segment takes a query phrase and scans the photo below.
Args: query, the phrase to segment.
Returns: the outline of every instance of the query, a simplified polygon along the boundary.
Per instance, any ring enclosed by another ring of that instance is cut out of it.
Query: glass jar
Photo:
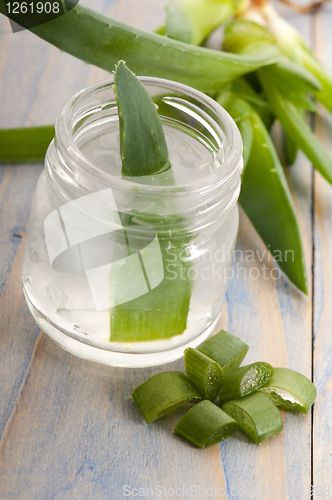
[[[227,280],[227,270],[230,266],[238,228],[238,200],[242,167],[242,143],[240,134],[233,120],[221,106],[205,95],[185,85],[161,79],[144,77],[140,79],[154,100],[162,121],[168,146],[172,172],[147,177],[121,178],[118,111],[112,85],[114,79],[91,85],[74,95],[64,106],[57,119],[55,137],[46,154],[45,168],[38,181],[32,206],[23,270],[23,290],[29,309],[42,330],[68,351],[86,359],[114,366],[139,367],[163,364],[181,357],[186,347],[195,347],[208,337],[220,316]]]

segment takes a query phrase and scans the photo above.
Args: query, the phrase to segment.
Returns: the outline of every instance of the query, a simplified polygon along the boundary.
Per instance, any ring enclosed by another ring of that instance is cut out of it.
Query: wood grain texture
[[[21,272],[25,239],[25,234],[22,232],[19,238],[20,243],[19,248],[11,268],[11,271],[7,281],[5,290],[0,300],[0,360],[1,374],[0,397],[1,406],[0,419],[0,436],[1,436],[16,403],[17,396],[25,376],[31,357],[34,347],[35,342],[39,334],[39,329],[28,311],[22,294],[21,285]]]
[[[195,499],[221,498],[244,500],[271,498],[310,499],[311,467],[311,417],[283,412],[285,431],[260,446],[253,445],[239,432],[232,438],[207,450],[198,450],[171,433],[185,408],[146,427],[130,397],[133,388],[155,373],[169,369],[183,369],[183,360],[160,368],[134,370],[114,369],[84,361],[67,353],[38,331],[23,301],[20,284],[20,273],[29,207],[34,186],[41,166],[0,167],[0,359],[2,378],[0,393],[0,500],[43,500],[122,499],[125,485],[143,489],[148,498],[167,498],[172,496],[172,489],[165,492],[155,487],[176,488]],[[311,377],[312,317],[312,297],[306,298],[295,290],[284,277],[273,279],[274,265],[245,215],[241,213],[240,231],[233,266],[234,278],[229,281],[224,307],[217,329],[224,328],[240,337],[251,346],[245,362],[264,360],[276,366],[289,367]],[[106,72],[86,65],[46,44],[27,32],[16,34],[0,33],[0,86],[1,126],[52,123],[65,100],[84,85],[108,77]],[[331,467],[331,359],[332,351],[328,328],[331,323],[329,250],[332,219],[331,188],[317,175],[315,181],[315,277],[314,281],[315,379],[319,394],[314,416],[313,468],[315,485],[332,486]],[[313,240],[312,229],[312,169],[303,155],[299,155],[296,165],[287,172],[300,221],[309,280],[311,276]],[[152,29],[162,22],[161,0],[143,0],[138,6],[136,0],[91,0],[82,2],[119,19],[146,29]],[[330,62],[332,46],[331,33],[331,7],[315,19],[316,50]],[[310,44],[313,38],[312,18],[285,10],[287,18],[299,28]],[[331,151],[332,122],[325,119],[317,124],[319,135]]]
[[[332,356],[331,328],[332,318],[332,275],[331,256],[332,234],[332,211],[331,188],[319,175],[315,173],[314,210],[314,242],[314,274],[315,278],[314,295],[314,380],[317,387],[318,395],[314,410],[313,427],[313,484],[314,498],[332,498],[332,366],[331,362]],[[316,54],[328,69],[332,72],[332,35],[331,31],[332,17],[332,10],[330,5],[316,14],[314,20],[315,48]],[[320,107],[321,117],[316,120],[315,128],[317,135],[332,156],[332,117]]]
[[[25,234],[35,184],[42,169],[42,164],[30,165],[0,166],[0,226],[1,230],[0,243],[0,332],[0,367],[3,374],[0,386],[0,437],[12,411],[29,363],[38,331],[27,310],[22,295],[20,281]],[[0,25],[0,87],[1,105],[0,126],[7,127],[54,123],[57,114],[66,100],[86,84],[91,68],[82,62],[75,59],[46,44],[27,31],[14,34],[8,32],[8,28],[1,18]],[[99,2],[100,10],[108,10],[110,2]]]

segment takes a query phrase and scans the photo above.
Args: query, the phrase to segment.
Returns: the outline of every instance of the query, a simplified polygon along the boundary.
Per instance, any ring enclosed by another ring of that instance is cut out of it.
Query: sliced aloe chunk
[[[235,432],[239,426],[237,422],[217,406],[210,401],[205,400],[192,407],[182,418],[179,422],[174,431],[195,445],[201,448],[206,448],[215,444],[227,438]]]
[[[165,372],[154,375],[146,381],[133,390],[132,397],[147,423],[170,413],[187,402],[201,399],[201,397],[194,387],[193,387],[188,379],[182,372],[175,371],[173,372]]]
[[[236,337],[223,330],[222,329],[219,333],[208,339],[196,349],[201,352],[218,363],[221,367],[223,377],[231,370],[239,366],[244,358],[249,348],[249,346]]]
[[[280,432],[283,428],[283,421],[279,411],[275,405],[268,396],[258,391],[239,399],[233,400],[228,402],[223,405],[223,410],[238,422],[241,429],[254,443],[258,444]]]
[[[306,414],[309,410],[316,399],[317,392],[313,383],[305,376],[297,372],[287,368],[275,368],[272,378],[270,380],[260,391],[268,396],[277,406],[286,410],[294,410],[302,412]]]
[[[220,387],[222,376],[222,370],[219,364],[207,356],[196,349],[192,348],[185,349],[184,357],[186,374],[188,378],[204,399],[205,398],[214,401],[218,394]]]
[[[219,393],[219,398],[221,401],[225,401],[242,397],[247,395],[258,389],[268,383],[273,374],[273,368],[270,364],[263,362],[256,362],[249,365],[237,368],[229,372],[227,376],[223,378]]]

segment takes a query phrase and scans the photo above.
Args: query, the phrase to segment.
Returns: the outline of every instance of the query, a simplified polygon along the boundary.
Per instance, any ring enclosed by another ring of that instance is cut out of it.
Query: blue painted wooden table
[[[242,213],[233,278],[229,281],[224,309],[218,325],[239,336],[252,347],[246,361],[265,360],[276,366],[289,367],[313,378],[318,390],[318,397],[312,415],[283,414],[286,429],[276,437],[259,446],[252,445],[241,433],[205,451],[196,449],[171,434],[183,409],[148,426],[144,424],[130,397],[134,387],[153,374],[166,369],[183,369],[183,360],[161,368],[134,370],[116,369],[94,364],[75,357],[62,350],[38,329],[27,309],[21,291],[20,277],[28,217],[34,186],[42,168],[41,164],[25,165],[4,165],[0,167],[0,466],[0,500],[119,499],[126,497],[258,499],[287,497],[293,499],[332,498],[332,260],[332,188],[311,167],[301,153],[295,166],[287,172],[300,221],[310,286],[310,297],[306,298],[295,290],[284,277],[276,280],[269,276],[274,267],[262,243]],[[0,93],[1,127],[11,127],[53,123],[59,110],[68,97],[87,84],[107,77],[106,73],[64,54],[26,31],[12,35],[7,21],[0,19]],[[307,41],[332,72],[332,6],[327,5],[316,14],[302,16],[289,10],[282,10],[287,18],[299,28]],[[91,0],[88,4],[98,10],[145,29],[153,29],[162,22],[163,13],[160,0],[141,0],[139,8],[134,0]],[[332,155],[332,119],[322,112],[315,122],[315,131]]]

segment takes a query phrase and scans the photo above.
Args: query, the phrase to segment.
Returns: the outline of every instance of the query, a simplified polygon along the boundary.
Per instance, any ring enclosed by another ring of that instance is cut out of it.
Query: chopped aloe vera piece
[[[231,370],[239,366],[244,358],[249,348],[249,346],[236,337],[223,330],[222,329],[219,333],[208,339],[197,348],[198,350],[218,363],[221,367],[223,377]]]
[[[227,376],[223,378],[219,393],[219,398],[221,401],[225,401],[242,397],[247,395],[258,389],[268,383],[273,374],[273,368],[270,364],[263,362],[256,362],[249,365],[237,368],[229,372]]]
[[[192,348],[187,348],[184,355],[186,373],[188,378],[201,395],[205,398],[214,401],[218,394],[220,387],[222,376],[222,371],[220,365],[210,358],[196,349]]]
[[[283,428],[283,421],[279,411],[273,402],[263,393],[257,391],[240,399],[233,400],[228,402],[223,405],[223,410],[238,422],[241,429],[254,443],[258,444],[280,432]]]
[[[140,248],[135,248],[138,239],[146,237],[147,228],[152,228],[157,233],[163,266],[164,277],[159,284],[148,292],[130,301],[119,304],[112,308],[110,318],[111,342],[137,342],[169,338],[183,333],[186,328],[192,289],[192,281],[187,273],[192,263],[179,257],[184,255],[190,241],[190,236],[186,230],[175,228],[184,225],[180,215],[161,216],[162,207],[156,202],[154,207],[149,206],[149,213],[139,210],[129,216],[122,215],[122,224],[126,228],[128,239],[128,251],[131,255]],[[119,109],[120,139],[120,150],[122,162],[122,177],[150,176],[154,183],[160,185],[174,185],[175,183],[171,166],[168,160],[168,152],[162,124],[156,108],[149,94],[143,85],[127,67],[121,60],[116,68],[114,89]],[[174,266],[169,266],[169,254],[175,259]],[[171,233],[166,227],[171,225],[175,227]],[[122,280],[120,274],[117,281],[121,287]]]
[[[165,372],[154,375],[146,381],[133,390],[132,397],[147,423],[170,413],[187,402],[201,399],[201,397],[185,375],[181,372],[175,371],[173,372]]]
[[[313,383],[305,376],[293,370],[285,368],[275,368],[273,376],[267,384],[259,390],[267,395],[277,406],[286,410],[293,410],[300,411],[306,414],[309,410],[316,399],[317,392]]]
[[[217,406],[210,401],[205,400],[193,406],[185,415],[184,415],[175,428],[174,432],[182,436],[192,443],[201,448],[206,448],[219,442],[227,438],[235,432],[239,426],[237,422]]]

